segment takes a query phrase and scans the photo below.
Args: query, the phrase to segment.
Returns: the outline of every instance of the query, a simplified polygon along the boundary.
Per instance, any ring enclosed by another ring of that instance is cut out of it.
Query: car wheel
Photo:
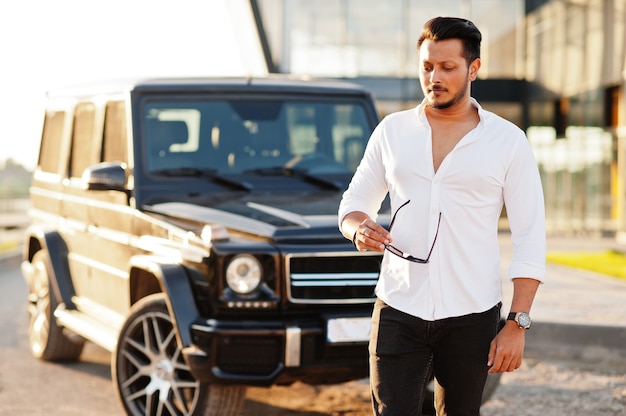
[[[78,337],[67,337],[62,327],[58,326],[54,317],[54,312],[59,304],[54,293],[51,289],[50,275],[51,267],[47,251],[39,250],[33,257],[32,262],[35,272],[29,282],[28,293],[28,304],[27,309],[29,317],[29,331],[28,336],[31,353],[37,358],[48,361],[70,361],[78,359],[84,346],[84,340]]]
[[[233,386],[211,385],[200,382],[193,377],[188,366],[185,362],[175,336],[175,329],[166,305],[165,295],[155,294],[142,299],[134,305],[128,318],[120,331],[117,348],[113,355],[112,371],[117,393],[128,415],[147,416],[178,415],[182,416],[211,415],[238,415],[245,396],[245,386]]]

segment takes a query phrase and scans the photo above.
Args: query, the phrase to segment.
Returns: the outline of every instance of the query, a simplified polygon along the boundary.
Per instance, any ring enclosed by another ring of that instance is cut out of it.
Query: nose
[[[440,83],[441,81],[440,73],[441,71],[437,69],[434,68],[430,71],[429,76],[430,82],[434,84]]]

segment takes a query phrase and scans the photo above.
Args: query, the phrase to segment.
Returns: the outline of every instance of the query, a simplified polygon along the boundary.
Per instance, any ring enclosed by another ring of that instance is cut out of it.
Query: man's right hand
[[[345,216],[342,222],[342,230],[345,230],[344,235],[349,235],[358,251],[364,251],[368,250],[380,252],[384,251],[386,244],[390,244],[392,240],[389,232],[383,227],[372,220],[364,212],[352,212]],[[352,229],[352,235],[348,232]]]

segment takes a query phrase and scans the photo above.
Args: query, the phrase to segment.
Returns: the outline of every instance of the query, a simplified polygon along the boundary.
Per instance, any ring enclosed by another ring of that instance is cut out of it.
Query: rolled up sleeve
[[[546,245],[545,214],[544,195],[537,164],[528,141],[524,139],[520,141],[509,167],[504,188],[504,198],[513,246],[513,257],[509,269],[509,278],[523,277],[532,278],[543,282],[545,277]]]

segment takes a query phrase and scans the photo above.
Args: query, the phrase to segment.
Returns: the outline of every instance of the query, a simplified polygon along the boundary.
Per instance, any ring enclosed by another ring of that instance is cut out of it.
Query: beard
[[[430,108],[440,110],[447,109],[451,107],[460,101],[464,98],[467,92],[468,88],[468,84],[466,83],[461,90],[458,91],[450,100],[443,102],[437,102],[436,99],[429,99],[427,94],[426,96],[427,100],[427,104]],[[433,87],[431,91],[445,91],[445,89],[440,87]]]

